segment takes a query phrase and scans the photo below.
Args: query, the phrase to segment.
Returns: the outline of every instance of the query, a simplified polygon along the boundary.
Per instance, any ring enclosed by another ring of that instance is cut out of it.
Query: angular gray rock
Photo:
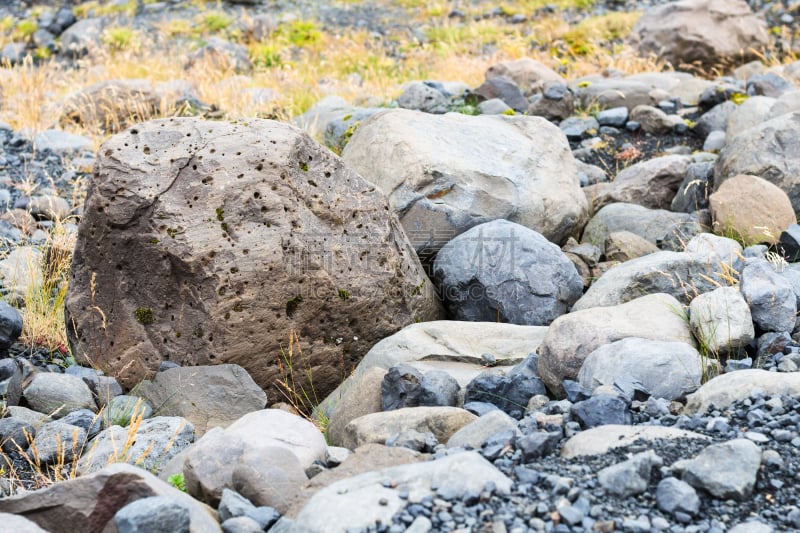
[[[692,346],[684,342],[675,342],[629,337],[598,347],[587,356],[577,376],[577,380],[585,389],[592,390],[601,385],[613,385],[620,377],[629,376],[641,382],[654,397],[675,400],[683,397],[699,388],[704,372],[702,359],[699,352]]]
[[[5,302],[0,302],[0,351],[5,351],[18,339],[22,331],[23,321],[22,316],[18,310]]]
[[[761,461],[761,449],[751,441],[745,438],[740,438],[708,446],[689,462],[683,474],[683,479],[695,488],[705,490],[715,497],[721,499],[733,499],[739,501],[745,500],[751,493],[755,484],[757,474]]]
[[[682,306],[678,300],[668,294],[650,294],[613,307],[600,307],[574,311],[554,321],[538,350],[539,358],[538,370],[542,380],[550,391],[559,396],[563,394],[561,383],[564,379],[575,380],[582,365],[588,355],[600,346],[628,337],[638,337],[655,340],[686,342],[693,346],[694,342],[687,321],[681,316]]]
[[[236,364],[222,364],[213,366],[176,367],[156,373],[152,380],[145,380],[136,388],[136,394],[147,400],[150,404],[158,406],[159,415],[184,417],[192,423],[199,437],[212,427],[225,427],[247,413],[264,409],[267,402],[267,395],[253,380],[246,370]]]
[[[168,462],[183,451],[188,449],[195,440],[193,425],[183,418],[159,416],[142,421],[138,428],[124,428],[120,426],[112,426],[102,431],[87,444],[84,453],[78,462],[77,469],[80,474],[84,475],[98,471],[112,463],[126,463],[135,464],[157,475]],[[131,444],[126,446],[130,439]]]
[[[146,419],[153,415],[153,408],[148,402],[138,396],[120,395],[111,398],[104,408],[103,419],[106,427],[114,425],[125,427],[129,425],[134,418]]]
[[[657,157],[631,165],[620,171],[611,183],[607,193],[596,198],[593,202],[594,208],[600,208],[610,203],[621,202],[640,205],[652,209],[669,209],[679,187],[683,181],[691,161],[690,156],[680,155],[669,155]]]
[[[243,366],[262,389],[273,389],[282,372],[276,359],[290,331],[303,331],[294,353],[295,387],[322,397],[335,388],[373,344],[410,323],[439,318],[440,308],[431,286],[382,193],[345,166],[341,160],[292,125],[257,119],[239,122],[176,118],[143,122],[108,140],[100,150],[79,229],[65,306],[72,352],[78,361],[92,360],[130,388],[167,359],[188,366],[234,362]],[[100,328],[96,308],[103,310],[107,327]],[[121,259],[116,251],[122,245],[131,252]],[[305,370],[312,372],[314,392]],[[96,288],[90,303],[90,283]]]
[[[735,354],[754,339],[754,328],[749,306],[738,289],[734,287],[720,287],[710,292],[699,295],[692,300],[689,309],[690,325],[695,336],[712,354],[720,355]]]
[[[646,294],[663,293],[672,295],[683,303],[689,303],[695,295],[710,291],[719,286],[718,265],[709,265],[705,259],[686,252],[661,251],[643,256],[612,267],[599,278],[573,306],[573,311],[588,309],[594,307],[611,306],[626,302]]]
[[[560,82],[564,81],[563,77],[542,62],[529,58],[522,58],[517,60],[505,61],[491,65],[484,76],[488,79],[499,76],[504,76],[511,79],[521,90],[525,96],[531,96],[540,86],[549,81]]]
[[[230,487],[255,505],[271,507],[284,514],[289,508],[294,497],[308,480],[304,468],[292,452],[284,448],[269,446],[245,451],[237,460],[230,474]],[[223,507],[226,492],[230,492],[227,486],[223,485],[219,507]]]
[[[684,225],[699,225],[689,213],[677,213],[665,210],[652,210],[639,205],[626,203],[612,203],[602,208],[593,216],[584,229],[581,242],[594,244],[604,251],[605,242],[610,233],[618,231],[629,231],[638,235],[655,244],[659,244],[665,237]]]
[[[770,263],[765,260],[749,259],[741,273],[740,288],[741,293],[749,307],[753,323],[763,331],[790,332],[794,330],[796,320],[797,308],[796,298],[791,283],[786,279],[778,274]]]
[[[440,250],[434,263],[434,280],[444,298],[446,308],[453,319],[467,321],[500,321],[523,325],[548,325],[556,318],[566,312],[582,294],[582,281],[573,264],[557,246],[535,231],[505,220],[494,220],[477,226],[454,238]]]
[[[11,513],[21,515],[48,531],[101,531],[113,527],[114,514],[126,505],[140,499],[152,496],[167,496],[189,509],[191,533],[218,533],[220,528],[211,509],[139,467],[126,464],[113,464],[96,473],[57,483],[41,490],[27,492],[14,496],[0,499],[0,513]]]
[[[37,373],[28,386],[24,389],[23,394],[28,404],[32,409],[49,415],[54,418],[61,418],[72,411],[83,409],[98,410],[88,387],[81,378],[68,374],[46,373]]]
[[[76,426],[58,421],[54,421],[45,424],[38,430],[31,446],[27,451],[29,457],[44,464],[52,464],[61,461],[65,464],[70,463],[74,457],[81,455],[86,444],[86,431]]]
[[[294,526],[300,531],[340,531],[365,529],[379,521],[385,524],[390,523],[393,515],[401,510],[408,502],[399,496],[401,492],[407,492],[416,502],[428,495],[433,495],[432,486],[438,487],[436,492],[449,499],[456,499],[468,494],[479,494],[488,483],[492,483],[497,494],[508,494],[512,481],[476,452],[461,452],[433,461],[400,466],[367,473],[334,483],[316,493],[296,516]],[[393,481],[389,488],[384,482],[387,478]]]
[[[448,448],[459,447],[470,449],[480,449],[483,443],[492,436],[502,431],[511,430],[515,430],[517,426],[517,421],[501,410],[497,409],[489,412],[463,427],[457,431],[447,440],[446,445]]]
[[[625,498],[644,492],[648,488],[652,469],[662,466],[663,460],[654,452],[650,450],[635,455],[627,460],[607,467],[598,472],[598,480],[600,484],[608,493]]]
[[[643,55],[654,53],[662,60],[670,62],[676,69],[692,68],[709,69],[716,67],[725,67],[756,58],[759,51],[768,45],[768,35],[765,22],[755,15],[744,0],[681,0],[649,8],[634,26],[633,33],[638,39],[638,51]]]
[[[11,416],[0,419],[0,447],[4,453],[25,451],[36,434],[36,430],[33,425],[22,419]]]
[[[233,488],[232,475],[240,458],[248,454],[258,454],[266,448],[278,447],[286,449],[296,457],[303,469],[307,468],[315,461],[324,461],[326,453],[327,445],[321,432],[309,421],[300,417],[278,409],[267,409],[246,414],[225,429],[214,428],[205,434],[187,453],[183,469],[187,491],[191,495],[212,505],[217,505],[224,488]]]
[[[466,385],[464,402],[483,402],[495,405],[500,409],[516,419],[520,419],[524,416],[526,407],[531,397],[546,394],[545,386],[539,376],[538,371],[538,356],[534,352],[522,362],[517,365],[510,371],[505,373],[498,369],[491,369],[484,371]]]
[[[405,109],[422,111],[427,113],[440,114],[447,112],[449,104],[449,99],[440,91],[423,82],[415,81],[408,84],[401,95],[397,99],[398,106]]]
[[[497,219],[506,219],[537,231],[553,242],[560,243],[581,228],[586,218],[587,205],[580,188],[575,162],[566,140],[556,127],[541,117],[517,116],[467,116],[454,113],[438,116],[405,110],[388,110],[377,114],[362,123],[343,152],[344,163],[388,194],[391,208],[398,213],[408,236],[418,253],[434,252],[455,236],[478,224]]]
[[[114,516],[114,523],[119,533],[189,533],[191,522],[189,510],[181,501],[167,496],[153,496],[139,499],[124,506]]]
[[[769,118],[770,111],[776,101],[775,99],[763,96],[750,96],[737,106],[730,114],[726,130],[726,140],[730,140],[740,133],[760,124]]]
[[[656,501],[659,509],[667,513],[673,514],[679,512],[694,516],[699,512],[701,502],[694,488],[686,482],[673,477],[668,477],[661,480],[656,489]]]

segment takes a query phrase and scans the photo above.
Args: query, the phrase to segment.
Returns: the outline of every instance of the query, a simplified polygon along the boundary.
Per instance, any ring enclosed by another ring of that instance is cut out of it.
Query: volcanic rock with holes
[[[380,112],[363,122],[346,147],[342,157],[347,164],[386,193],[415,248],[421,256],[432,254],[454,237],[479,224],[497,219],[505,219],[537,231],[553,242],[560,243],[579,231],[587,217],[587,203],[580,188],[577,167],[565,137],[556,126],[539,117],[494,115],[476,117],[450,113],[440,116],[398,109]]]
[[[643,55],[654,53],[662,60],[667,61],[677,68],[687,65],[701,69],[726,66],[735,61],[743,62],[750,58],[755,58],[757,53],[768,45],[768,36],[765,21],[755,16],[745,0],[681,0],[649,8],[633,28],[635,38],[638,42],[639,53]]]
[[[76,358],[113,372],[124,386],[132,387],[166,360],[191,365],[235,362],[243,367],[264,390],[271,386],[280,373],[277,360],[292,331],[300,333],[293,355],[298,388],[303,388],[307,369],[313,372],[314,392],[320,398],[333,389],[373,344],[410,323],[438,318],[440,307],[404,233],[379,190],[342,165],[342,161],[294,127],[272,121],[206,122],[194,118],[149,121],[109,139],[100,151],[78,235],[66,305],[70,341]]]

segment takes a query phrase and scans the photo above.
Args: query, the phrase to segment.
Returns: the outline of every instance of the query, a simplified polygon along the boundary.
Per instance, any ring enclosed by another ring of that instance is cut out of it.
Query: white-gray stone
[[[583,431],[570,438],[562,447],[561,456],[566,459],[583,456],[602,455],[613,449],[630,445],[639,440],[650,441],[660,439],[686,439],[709,440],[707,436],[689,431],[677,429],[672,427],[657,426],[605,425]]]
[[[735,352],[748,344],[754,339],[754,327],[749,307],[738,288],[732,287],[721,287],[707,293],[701,294],[694,298],[690,304],[689,311],[690,325],[695,336],[702,345],[706,346],[711,354],[722,355]]]
[[[792,284],[786,279],[778,274],[770,263],[765,260],[751,259],[746,264],[741,274],[740,285],[741,293],[750,309],[753,322],[763,331],[790,332],[795,328],[797,309],[797,302]]]
[[[800,373],[779,373],[758,369],[745,369],[719,375],[710,380],[694,393],[688,396],[684,412],[688,415],[707,412],[712,406],[718,409],[725,409],[735,402],[747,398],[754,389],[761,389],[767,396],[789,395],[793,396],[800,394]]]
[[[708,446],[688,463],[682,478],[693,487],[705,490],[715,497],[721,499],[733,499],[741,502],[750,495],[755,484],[757,474],[761,460],[761,449],[750,440],[741,438]]]
[[[46,373],[36,373],[31,382],[24,390],[23,394],[30,407],[35,410],[49,415],[54,418],[61,418],[70,412],[81,409],[89,409],[93,411],[97,409],[89,387],[81,378],[68,374]]]

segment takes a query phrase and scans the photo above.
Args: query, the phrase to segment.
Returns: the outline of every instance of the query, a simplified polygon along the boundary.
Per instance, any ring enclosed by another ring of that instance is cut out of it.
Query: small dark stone
[[[800,258],[800,224],[791,224],[788,228],[781,233],[779,240],[778,250],[785,259],[789,262],[797,262]]]
[[[618,397],[604,394],[600,394],[592,397],[590,399],[574,404],[572,411],[572,415],[580,424],[582,428],[587,429],[601,425],[612,424],[618,424],[629,425],[632,421],[632,416],[625,401]]]

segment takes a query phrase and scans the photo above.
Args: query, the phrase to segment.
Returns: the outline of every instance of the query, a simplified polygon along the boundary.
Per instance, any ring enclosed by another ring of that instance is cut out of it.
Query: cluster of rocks
[[[536,61],[526,59],[493,65],[479,88],[455,82],[420,81],[407,85],[395,109],[356,107],[331,97],[296,120],[342,156],[338,157],[297,127],[266,120],[207,121],[196,118],[162,119],[131,125],[100,148],[77,235],[66,308],[69,342],[77,364],[62,368],[40,359],[0,359],[6,414],[0,421],[0,445],[8,472],[0,512],[18,530],[245,531],[766,531],[800,529],[795,483],[800,467],[793,450],[800,444],[800,347],[796,317],[800,301],[800,185],[795,140],[800,134],[799,63],[774,68],[752,61],[713,81],[682,72],[598,75],[570,81]],[[7,175],[16,182],[27,161],[36,182],[55,189],[26,196],[9,189],[6,205],[21,208],[8,223],[26,250],[20,218],[33,217],[28,238],[74,210],[62,197],[76,175],[63,171],[66,156],[89,160],[87,140],[50,130],[32,141],[0,127]],[[653,8],[637,29],[645,48],[663,37],[646,22],[671,10],[704,9],[726,41],[657,50],[677,55],[673,63],[726,65],[742,49],[761,45],[760,26],[743,1],[720,13],[702,1],[687,0]],[[76,120],[124,127],[131,110],[81,103],[113,100],[115,92],[102,89],[76,99],[73,111],[110,114]],[[12,351],[23,317],[0,305],[0,348]],[[288,397],[324,400],[305,418],[281,402]],[[156,90],[124,81],[142,99]],[[710,19],[689,15],[689,21],[708,27]],[[479,116],[448,112],[467,106]]]

